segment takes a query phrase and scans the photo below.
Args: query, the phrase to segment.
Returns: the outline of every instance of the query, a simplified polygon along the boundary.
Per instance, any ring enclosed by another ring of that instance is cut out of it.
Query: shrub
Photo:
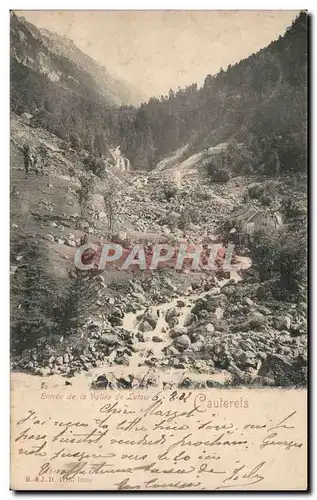
[[[231,163],[229,156],[226,151],[221,151],[218,153],[213,155],[210,161],[206,165],[206,169],[211,182],[219,182],[223,183],[227,182],[230,178],[229,164]]]
[[[46,339],[52,344],[56,336],[67,336],[78,332],[88,315],[92,314],[97,300],[100,283],[89,274],[82,273],[73,278],[65,279],[57,281],[48,271],[50,265],[47,255],[47,247],[38,244],[32,239],[25,237],[19,237],[11,241],[11,256],[13,261],[16,255],[22,256],[19,262],[19,266],[11,278],[11,302],[10,306],[11,320],[11,345],[13,354],[20,354],[23,350],[37,346],[40,338]]]
[[[291,218],[299,216],[303,216],[307,214],[307,203],[306,199],[298,200],[296,200],[292,197],[288,196],[283,199],[282,204],[282,209],[283,213],[286,218]]]
[[[308,372],[307,367],[303,366],[304,367],[299,367],[295,369],[289,373],[285,373],[281,371],[275,375],[274,380],[274,385],[277,387],[290,387],[294,388],[303,387],[307,387],[308,377]]]
[[[76,173],[76,171],[74,167],[72,166],[70,166],[69,169],[69,175],[70,177],[74,177]]]
[[[262,204],[262,205],[267,206],[271,205],[273,203],[274,199],[272,196],[266,195],[264,194],[261,198],[260,200]]]
[[[253,183],[248,186],[247,191],[248,194],[251,199],[257,199],[261,203],[266,206],[270,205],[273,201],[276,194],[276,184],[272,181],[268,181],[261,183]]]
[[[73,334],[78,334],[78,330],[82,327],[86,320],[87,314],[92,315],[98,296],[98,292],[101,283],[93,279],[91,274],[82,273],[66,281],[61,289],[59,289],[59,293],[55,293],[54,299],[51,305],[52,311],[52,316],[56,329],[61,335],[66,336]]]
[[[248,190],[248,194],[251,199],[258,199],[262,196],[264,192],[264,188],[262,184],[254,183],[253,183],[249,185],[247,189]]]
[[[270,288],[274,297],[281,299],[286,299],[291,298],[303,300],[303,290],[305,294],[307,274],[307,238],[305,228],[301,226],[292,231],[284,229],[274,231],[266,229],[255,232],[250,243],[251,258],[259,273],[261,281],[271,281]]]
[[[10,307],[11,339],[12,352],[16,353],[21,352],[24,348],[32,346],[37,339],[43,336],[49,336],[52,332],[52,323],[50,315],[50,310],[52,299],[52,293],[53,289],[52,282],[46,271],[46,263],[44,259],[40,258],[35,248],[27,247],[23,254],[23,259],[24,263],[18,268],[11,279]]]
[[[209,175],[211,181],[214,182],[224,183],[229,181],[230,179],[230,175],[228,171],[224,169],[217,167],[213,168],[209,163],[208,171]]]
[[[176,198],[176,197],[178,193],[178,186],[174,183],[170,183],[170,182],[164,184],[162,189],[163,193],[164,196],[167,201],[169,201],[172,199]]]
[[[80,187],[76,192],[77,197],[81,212],[81,216],[84,217],[88,204],[91,195],[93,191],[93,178],[82,175],[80,178]]]

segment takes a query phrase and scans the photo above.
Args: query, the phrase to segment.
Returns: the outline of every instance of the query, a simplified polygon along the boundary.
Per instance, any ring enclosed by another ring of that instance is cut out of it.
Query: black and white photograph
[[[10,360],[14,446],[12,478],[19,489],[101,489],[133,489],[164,490],[195,489],[288,489],[283,478],[271,479],[275,459],[281,475],[290,475],[289,489],[305,488],[304,444],[290,432],[305,418],[305,403],[301,403],[303,415],[288,403],[260,412],[263,422],[246,396],[272,394],[272,401],[292,393],[306,395],[307,376],[308,126],[307,111],[309,14],[306,10],[148,11],[10,10]],[[36,409],[37,402],[54,420],[60,401],[73,398],[87,412],[91,400],[101,407],[96,429],[88,427],[79,405],[73,407],[72,422],[61,409],[49,438],[43,436],[46,419]],[[257,434],[262,455],[247,465],[242,451],[254,447]],[[245,429],[255,429],[250,445],[240,427],[227,422],[237,411]],[[232,463],[241,461],[241,468],[224,468],[221,453],[230,446]],[[129,400],[118,410],[127,394],[143,415],[132,421]],[[17,466],[26,469],[29,461],[33,473],[19,475]],[[228,409],[221,425],[212,418]],[[166,410],[167,401],[185,410]],[[241,416],[252,406],[252,421]],[[201,422],[193,432],[190,416]],[[153,461],[144,458],[153,444]]]

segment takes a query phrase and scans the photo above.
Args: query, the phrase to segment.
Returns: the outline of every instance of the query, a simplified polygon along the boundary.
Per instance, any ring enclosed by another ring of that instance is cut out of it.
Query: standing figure
[[[35,149],[31,154],[30,156],[32,168],[33,168],[36,174],[37,176],[39,172],[37,166],[37,157]]]
[[[30,150],[29,146],[25,144],[23,148],[24,165],[25,173],[26,174],[25,177],[29,176],[28,175],[31,162]]]
[[[40,150],[41,156],[41,160],[39,166],[39,172],[41,175],[42,178],[44,175],[44,169],[46,169],[48,161],[47,158],[47,150],[43,147],[41,147]]]

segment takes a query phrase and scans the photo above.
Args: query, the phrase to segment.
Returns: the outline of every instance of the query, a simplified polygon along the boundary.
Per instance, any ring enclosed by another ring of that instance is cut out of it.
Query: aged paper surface
[[[306,403],[307,394],[305,390],[250,390],[162,391],[157,393],[153,391],[74,391],[71,386],[56,390],[33,390],[13,375],[12,388],[12,445],[11,488],[29,490],[54,489],[167,490],[304,490],[307,486],[307,425]]]
[[[307,486],[307,136],[307,12],[294,11],[18,11],[10,13],[10,63],[11,363],[11,489],[19,490],[213,490],[305,490]]]

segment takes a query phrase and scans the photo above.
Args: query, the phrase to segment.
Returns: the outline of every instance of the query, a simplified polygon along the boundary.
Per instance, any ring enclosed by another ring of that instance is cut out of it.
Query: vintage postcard
[[[307,59],[308,19],[307,11],[27,11],[10,11],[10,102],[11,398],[11,490],[232,491],[304,491],[308,489],[307,368]]]

